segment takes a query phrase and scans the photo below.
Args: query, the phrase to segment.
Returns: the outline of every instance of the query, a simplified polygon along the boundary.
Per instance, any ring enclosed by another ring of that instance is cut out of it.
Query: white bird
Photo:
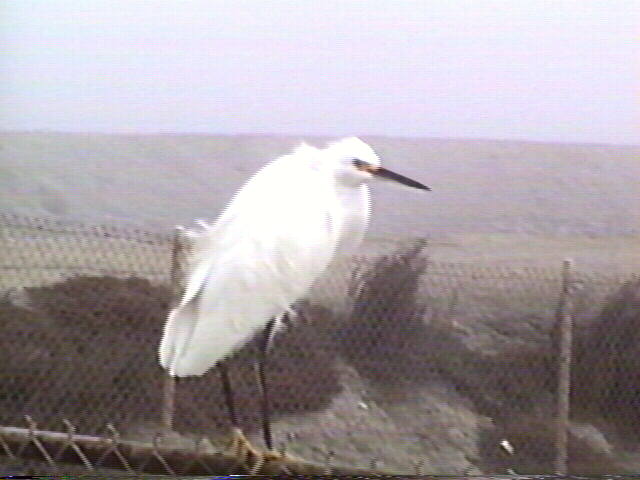
[[[261,329],[265,328],[261,377],[263,396],[263,418],[267,448],[272,448],[267,416],[266,382],[264,378],[264,359],[275,323],[290,311],[291,305],[305,295],[338,253],[353,251],[363,238],[370,217],[370,196],[368,182],[374,178],[393,180],[411,187],[428,190],[426,186],[383,168],[377,155],[369,145],[356,137],[341,139],[322,150],[302,143],[293,153],[272,160],[246,182],[212,225],[199,221],[204,230],[189,233],[193,243],[189,261],[185,292],[180,302],[168,315],[159,349],[160,364],[170,375],[179,377],[201,375],[216,364],[220,369],[231,421],[237,427],[228,376],[222,361],[249,341]]]

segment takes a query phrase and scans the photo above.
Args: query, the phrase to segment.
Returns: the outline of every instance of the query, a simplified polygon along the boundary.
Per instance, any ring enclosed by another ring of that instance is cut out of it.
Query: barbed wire
[[[86,472],[95,473],[108,469],[137,475],[147,473],[158,475],[228,475],[232,474],[269,475],[331,475],[378,476],[383,472],[362,468],[346,469],[334,466],[330,463],[316,464],[286,455],[263,458],[249,455],[245,458],[234,457],[231,452],[212,449],[203,438],[195,439],[188,448],[177,448],[160,433],[155,435],[151,443],[143,443],[123,439],[119,431],[111,424],[106,425],[106,436],[90,436],[77,434],[75,424],[63,418],[64,432],[41,431],[34,419],[25,415],[26,427],[0,427],[0,449],[10,460],[25,459],[44,462],[53,473],[62,474],[67,473],[69,464],[81,465]]]

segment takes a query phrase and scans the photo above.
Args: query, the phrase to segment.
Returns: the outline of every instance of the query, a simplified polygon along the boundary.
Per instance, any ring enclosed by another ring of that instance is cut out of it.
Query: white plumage
[[[354,167],[354,158],[375,166],[379,165],[378,157],[368,145],[356,138],[347,138],[322,150],[303,144],[293,153],[273,160],[256,173],[237,193],[213,225],[202,224],[202,232],[190,232],[193,244],[185,293],[179,304],[168,316],[159,350],[160,364],[173,376],[200,375],[242,346],[273,317],[279,317],[297,300],[304,296],[337,253],[354,249],[360,242],[367,227],[370,208],[367,181],[372,174]]]

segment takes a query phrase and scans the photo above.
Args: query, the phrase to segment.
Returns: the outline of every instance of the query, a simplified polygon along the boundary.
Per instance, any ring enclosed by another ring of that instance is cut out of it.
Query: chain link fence
[[[636,454],[640,394],[639,335],[640,289],[637,278],[571,270],[570,288],[563,294],[562,264],[550,269],[487,266],[429,261],[429,246],[424,240],[386,242],[396,248],[383,254],[338,259],[305,300],[295,305],[296,320],[276,337],[267,368],[274,414],[274,434],[281,448],[310,461],[400,473],[464,474],[553,473],[557,468],[559,427],[568,431],[568,471],[580,473],[623,473],[640,468],[640,454]],[[130,229],[0,215],[0,426],[22,426],[28,413],[42,430],[65,431],[63,419],[71,421],[77,433],[100,437],[110,423],[124,440],[151,442],[160,430],[176,448],[205,436],[215,449],[227,439],[229,426],[216,371],[170,384],[157,362],[157,347],[168,308],[179,292],[189,241],[174,232],[159,234]],[[240,423],[253,443],[260,444],[259,398],[254,368],[258,350],[254,341],[235,354],[229,363]],[[559,320],[568,294],[574,331],[571,382],[571,421],[563,427],[558,421]],[[174,432],[165,431],[170,421]]]

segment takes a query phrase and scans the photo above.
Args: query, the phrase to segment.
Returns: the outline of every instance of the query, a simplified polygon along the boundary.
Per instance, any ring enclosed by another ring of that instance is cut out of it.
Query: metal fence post
[[[570,385],[572,350],[572,303],[571,299],[572,273],[573,261],[566,258],[563,262],[561,293],[557,313],[556,323],[559,336],[558,346],[559,350],[558,361],[557,408],[555,445],[556,453],[554,471],[555,475],[566,475],[568,468],[568,437],[570,406]]]
[[[174,230],[172,245],[170,279],[172,300],[171,304],[172,308],[177,302],[181,293],[181,274],[182,236],[183,228],[178,226]],[[175,408],[175,394],[176,386],[175,377],[165,374],[163,384],[162,425],[165,432],[171,432],[173,429],[173,424]]]

